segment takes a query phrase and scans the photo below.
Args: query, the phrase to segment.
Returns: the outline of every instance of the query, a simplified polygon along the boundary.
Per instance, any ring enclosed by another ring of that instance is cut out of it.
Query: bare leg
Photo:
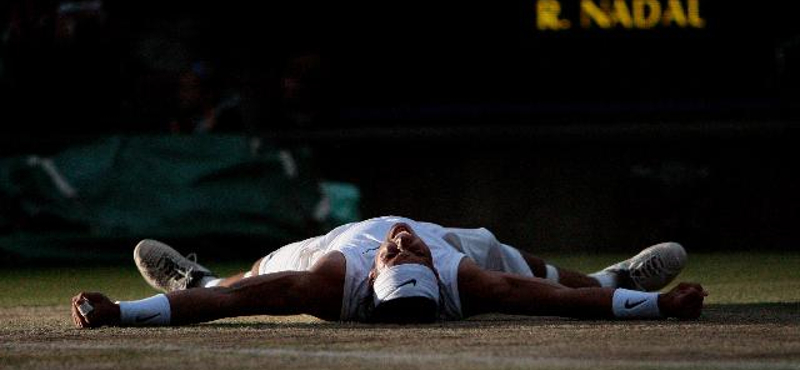
[[[216,286],[225,287],[229,287],[234,284],[246,278],[247,272],[242,272],[225,278]],[[250,278],[258,275],[260,264],[263,259],[263,257],[254,263],[250,271]]]
[[[599,282],[595,279],[584,274],[578,272],[556,267],[559,274],[559,283],[565,286],[573,288],[594,287],[600,286]],[[531,269],[535,277],[546,278],[546,262],[542,259],[524,251],[519,251]]]
[[[223,279],[217,286],[225,287],[229,287],[233,284],[238,282],[245,278],[245,272],[243,272],[224,278]]]

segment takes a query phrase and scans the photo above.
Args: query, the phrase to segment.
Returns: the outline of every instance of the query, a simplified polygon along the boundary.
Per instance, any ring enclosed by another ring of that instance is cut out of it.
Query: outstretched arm
[[[171,292],[167,294],[170,313],[169,325],[181,325],[214,320],[220,318],[253,315],[278,315],[309,314],[328,320],[338,320],[340,315],[345,271],[345,260],[343,255],[337,252],[324,256],[310,271],[289,271],[257,276],[242,280],[228,287],[198,288]],[[108,325],[115,326],[120,325],[120,307],[101,294],[97,293],[81,293],[73,298],[72,311],[73,319],[78,327],[94,327]],[[92,305],[92,312],[84,315],[80,311],[80,304],[86,300]]]
[[[616,316],[613,309],[615,289],[594,287],[586,288],[570,288],[544,280],[499,272],[483,270],[470,260],[464,259],[459,268],[459,289],[464,315],[469,316],[490,312],[523,315],[546,316],[561,316],[587,318],[612,318]],[[663,317],[695,318],[699,317],[702,307],[703,298],[707,295],[700,285],[683,283],[671,291],[657,296],[657,305]]]

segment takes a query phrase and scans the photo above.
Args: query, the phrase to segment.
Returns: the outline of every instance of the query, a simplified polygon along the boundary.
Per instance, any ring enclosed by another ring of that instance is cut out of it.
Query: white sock
[[[546,274],[545,279],[556,283],[559,283],[559,278],[560,280],[558,269],[554,266],[547,264],[546,265]]]
[[[171,314],[171,307],[168,299],[165,294],[159,294],[148,298],[136,301],[125,301],[117,302],[120,309],[120,321],[123,326],[165,326],[170,324]]]
[[[616,274],[606,271],[602,271],[587,275],[597,280],[601,287],[606,287],[617,288],[618,286],[617,278]]]
[[[199,286],[206,288],[215,287],[219,285],[223,280],[222,278],[218,278],[213,276],[208,276],[201,278]]]

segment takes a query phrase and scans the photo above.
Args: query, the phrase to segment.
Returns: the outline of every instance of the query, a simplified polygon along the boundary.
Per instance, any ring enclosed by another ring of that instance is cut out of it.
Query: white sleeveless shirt
[[[486,269],[513,272],[531,276],[530,270],[517,251],[510,247],[500,244],[487,229],[455,229],[395,216],[385,216],[339,226],[325,235],[311,238],[284,246],[262,259],[258,274],[286,271],[308,271],[319,258],[333,251],[342,252],[346,261],[346,271],[340,320],[349,321],[368,321],[373,301],[368,275],[374,264],[375,255],[389,230],[395,223],[406,222],[428,246],[432,253],[434,265],[440,276],[440,319],[453,320],[463,318],[458,287],[458,268],[462,259],[467,256],[475,260],[478,265]]]

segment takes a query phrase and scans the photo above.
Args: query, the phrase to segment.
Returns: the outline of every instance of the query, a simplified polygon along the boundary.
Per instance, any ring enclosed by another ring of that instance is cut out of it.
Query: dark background
[[[552,32],[536,30],[535,1],[473,2],[440,1],[270,2],[116,1],[74,2],[13,0],[0,7],[3,35],[0,57],[0,155],[47,154],[109,134],[192,134],[192,118],[226,100],[234,104],[216,110],[214,132],[245,132],[288,147],[304,146],[313,148],[319,177],[355,183],[362,189],[364,217],[396,214],[453,226],[490,228],[504,242],[530,250],[633,250],[664,240],[680,241],[691,250],[730,249],[797,249],[798,194],[797,158],[800,25],[793,17],[791,1],[699,1],[705,29],[659,27],[648,30],[581,28]],[[576,19],[578,1],[561,0],[565,18]],[[75,11],[64,4],[89,5]]]

